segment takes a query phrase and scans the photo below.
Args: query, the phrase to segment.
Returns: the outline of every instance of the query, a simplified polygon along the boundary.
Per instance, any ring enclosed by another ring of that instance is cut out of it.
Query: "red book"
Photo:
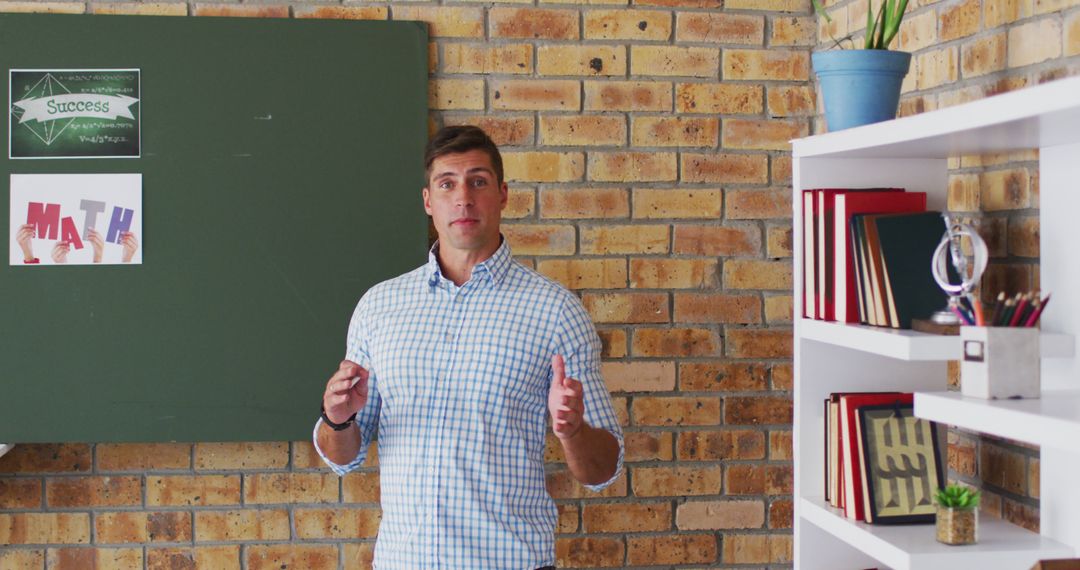
[[[833,286],[835,304],[833,310],[836,322],[859,323],[858,301],[856,293],[856,279],[854,250],[850,228],[852,216],[858,214],[884,214],[922,212],[926,210],[926,194],[922,192],[904,192],[900,189],[885,189],[878,191],[846,192],[835,196],[831,239],[834,251]]]
[[[803,295],[803,316],[812,319],[818,318],[818,298],[816,292],[817,277],[816,270],[818,266],[816,242],[816,202],[815,190],[804,190],[803,195]]]
[[[846,394],[841,396],[839,409],[842,437],[842,461],[844,480],[844,509],[846,517],[859,521],[865,520],[862,483],[860,473],[861,457],[858,452],[857,434],[855,417],[857,408],[872,405],[885,405],[894,403],[913,404],[913,393],[883,392],[882,393]]]
[[[815,192],[816,200],[815,221],[817,256],[816,275],[817,279],[816,290],[818,300],[816,318],[820,320],[835,320],[834,297],[834,277],[833,248],[831,230],[834,224],[835,195],[847,192],[841,189],[820,189]]]

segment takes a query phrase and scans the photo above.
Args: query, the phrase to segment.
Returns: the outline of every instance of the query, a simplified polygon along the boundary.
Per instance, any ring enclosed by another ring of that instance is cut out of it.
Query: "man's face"
[[[433,161],[428,186],[423,189],[425,211],[432,217],[442,247],[448,247],[464,252],[489,253],[497,249],[499,242],[499,229],[502,209],[506,206],[508,194],[506,183],[499,185],[488,154],[482,150],[473,150],[462,153],[449,154],[437,158]]]

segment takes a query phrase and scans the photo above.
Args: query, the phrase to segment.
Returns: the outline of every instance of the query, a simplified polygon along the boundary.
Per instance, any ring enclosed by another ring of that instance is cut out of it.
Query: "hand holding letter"
[[[123,232],[122,235],[121,244],[123,247],[122,261],[126,263],[130,262],[138,249],[139,243],[133,232]]]
[[[31,240],[35,236],[34,224],[25,224],[20,226],[16,233],[16,242],[22,251],[24,256],[24,261],[28,262],[34,259]]]
[[[87,235],[87,241],[89,241],[92,246],[93,252],[93,263],[101,263],[104,249],[104,240],[99,232],[92,228],[89,228]]]
[[[548,407],[551,415],[553,431],[560,440],[567,440],[572,438],[580,432],[584,424],[583,415],[584,411],[582,383],[574,379],[566,377],[564,360],[561,355],[555,354],[552,359],[553,376],[548,398]]]
[[[51,253],[51,257],[55,263],[62,264],[67,262],[67,256],[70,251],[70,245],[68,242],[60,241],[54,245]]]

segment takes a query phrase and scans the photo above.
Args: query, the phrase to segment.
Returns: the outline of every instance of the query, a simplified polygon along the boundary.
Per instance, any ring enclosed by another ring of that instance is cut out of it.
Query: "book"
[[[878,393],[859,393],[845,394],[840,397],[839,414],[842,443],[841,449],[844,474],[844,510],[847,517],[858,521],[865,520],[862,482],[860,471],[861,457],[858,452],[857,433],[855,426],[855,419],[857,408],[882,404],[897,405],[901,404],[908,405],[913,403],[913,393],[880,392]]]
[[[947,296],[936,283],[931,272],[932,255],[946,232],[940,212],[926,212],[917,214],[881,215],[873,219],[880,248],[888,325],[893,328],[910,328],[912,319],[928,317],[946,306]]]
[[[803,275],[804,279],[803,292],[803,316],[812,319],[818,318],[818,299],[816,293],[817,278],[816,271],[819,262],[817,258],[816,237],[816,190],[804,190],[803,195]]]
[[[881,257],[879,240],[876,223],[877,215],[866,215],[863,219],[868,274],[868,285],[869,289],[867,296],[869,300],[868,309],[870,313],[868,323],[878,326],[889,326],[885,304],[885,292],[883,263]]]
[[[868,323],[868,315],[866,294],[869,290],[866,285],[867,274],[866,269],[866,261],[864,243],[864,233],[863,214],[857,214],[852,217],[850,227],[851,239],[853,247],[855,260],[855,273],[856,283],[855,287],[858,304],[858,319],[860,323]]]
[[[852,216],[858,214],[879,214],[921,212],[926,210],[926,192],[906,192],[898,188],[871,191],[847,192],[838,194],[834,196],[833,224],[832,233],[834,256],[833,276],[835,321],[853,323],[858,322],[858,307],[855,291],[855,260],[850,229]]]
[[[860,481],[865,483],[865,492],[866,520],[875,524],[934,523],[936,512],[933,496],[944,484],[942,448],[939,427],[933,422],[915,417],[912,404],[863,405],[857,409],[856,423],[862,451]]]

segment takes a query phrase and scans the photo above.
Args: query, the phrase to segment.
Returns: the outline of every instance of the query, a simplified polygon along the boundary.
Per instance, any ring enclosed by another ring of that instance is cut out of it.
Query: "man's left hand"
[[[567,440],[572,438],[580,432],[585,423],[583,418],[584,410],[582,383],[572,378],[567,378],[565,372],[565,364],[562,355],[555,354],[552,358],[553,376],[548,399],[548,408],[551,415],[553,431],[560,440]]]

